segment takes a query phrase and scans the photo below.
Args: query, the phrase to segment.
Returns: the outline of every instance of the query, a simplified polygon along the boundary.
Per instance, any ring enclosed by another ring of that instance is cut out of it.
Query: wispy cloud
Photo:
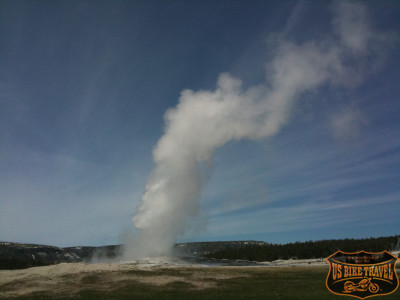
[[[293,140],[291,136],[284,137],[281,141],[277,140],[272,144],[268,142],[260,146],[259,150],[250,152],[248,156],[242,155],[240,160],[229,153],[234,150],[224,149],[225,160],[218,159],[220,163],[203,197],[205,209],[209,210],[212,215],[226,214],[236,210],[247,210],[253,206],[257,207],[274,203],[280,203],[286,207],[306,199],[340,201],[345,195],[350,193],[362,195],[372,192],[370,188],[366,190],[365,186],[373,187],[374,193],[384,195],[393,192],[384,188],[378,190],[376,185],[380,182],[391,182],[396,173],[395,166],[400,162],[396,152],[400,144],[393,139],[391,144],[382,142],[388,137],[376,136],[375,138],[365,137],[350,149],[337,144],[332,139],[330,143],[322,144],[318,142],[319,137],[324,136],[324,128],[317,130],[303,131],[303,140],[312,141],[308,146],[306,151],[299,149],[300,144],[297,134]]]
[[[228,233],[232,233],[244,236],[259,233],[268,233],[292,231],[296,232],[305,230],[339,226],[357,226],[366,222],[370,219],[382,223],[391,220],[392,222],[396,219],[397,213],[392,210],[387,209],[396,207],[397,197],[395,193],[384,197],[361,198],[345,201],[339,204],[332,203],[300,202],[286,207],[268,207],[260,208],[246,212],[242,212],[224,217],[215,216],[210,219],[210,231],[216,236],[223,236]]]
[[[352,139],[358,137],[362,128],[368,124],[368,120],[366,116],[361,111],[361,110],[355,107],[347,107],[338,113],[332,116],[331,123],[332,128],[335,136],[338,140],[347,140]]]

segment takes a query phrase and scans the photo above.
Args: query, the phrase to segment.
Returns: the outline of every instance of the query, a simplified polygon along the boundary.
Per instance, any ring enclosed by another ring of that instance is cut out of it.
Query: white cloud
[[[359,109],[353,106],[351,106],[343,109],[338,113],[332,116],[331,121],[331,127],[333,131],[335,138],[342,141],[347,141],[356,138],[360,135],[362,128],[368,125],[368,119],[364,113]]]
[[[335,31],[339,36],[343,45],[354,53],[361,54],[367,54],[369,49],[370,44],[374,37],[373,29],[370,26],[366,7],[361,3],[346,1],[337,1],[333,7],[336,14],[336,16],[333,21]]]

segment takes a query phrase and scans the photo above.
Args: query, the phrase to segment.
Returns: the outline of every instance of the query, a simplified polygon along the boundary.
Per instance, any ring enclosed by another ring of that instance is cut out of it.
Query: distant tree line
[[[375,252],[399,250],[400,244],[400,235],[395,236],[374,238],[356,239],[327,240],[299,242],[283,244],[249,245],[232,248],[228,247],[222,250],[206,255],[206,257],[220,259],[240,259],[254,261],[271,261],[281,259],[300,259],[323,258],[327,257],[339,250],[346,252],[355,252],[363,250],[370,252]]]

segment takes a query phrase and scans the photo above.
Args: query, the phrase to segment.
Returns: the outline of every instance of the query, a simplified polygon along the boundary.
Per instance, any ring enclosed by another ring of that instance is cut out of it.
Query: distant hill
[[[176,256],[199,256],[218,259],[239,259],[255,261],[270,261],[278,259],[303,258],[317,258],[326,257],[338,250],[341,250],[350,252],[362,250],[376,252],[387,250],[399,250],[400,246],[400,235],[396,236],[364,239],[351,239],[299,242],[282,245],[278,244],[272,244],[261,241],[231,241],[209,242],[179,243],[175,245],[174,250]],[[4,242],[0,242],[0,269],[18,269],[55,264],[66,262],[89,262],[93,256],[102,259],[112,259],[117,257],[121,252],[121,245],[113,245],[97,247],[72,247],[60,248],[52,246],[32,244],[27,244]]]
[[[118,253],[120,246],[85,247],[74,247],[60,248],[52,246],[32,244],[11,243],[7,242],[0,242],[0,269],[18,269],[62,263],[63,262],[76,262],[89,261],[94,254],[99,253],[108,258],[115,257]]]

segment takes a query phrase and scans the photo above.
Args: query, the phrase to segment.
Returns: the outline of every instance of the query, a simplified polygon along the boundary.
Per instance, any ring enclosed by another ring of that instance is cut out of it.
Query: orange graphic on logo
[[[329,264],[330,268],[326,281],[326,285],[329,291],[335,294],[355,297],[360,299],[364,299],[369,297],[386,295],[395,292],[399,285],[399,280],[396,271],[396,265],[398,258],[387,251],[375,253],[362,251],[351,253],[344,252],[339,250],[326,259]]]
[[[379,285],[371,282],[371,278],[366,278],[361,280],[360,281],[360,282],[356,284],[351,281],[346,281],[344,285],[344,293],[350,293],[356,291],[363,291],[363,292],[368,290],[372,293],[375,293],[379,291]]]

